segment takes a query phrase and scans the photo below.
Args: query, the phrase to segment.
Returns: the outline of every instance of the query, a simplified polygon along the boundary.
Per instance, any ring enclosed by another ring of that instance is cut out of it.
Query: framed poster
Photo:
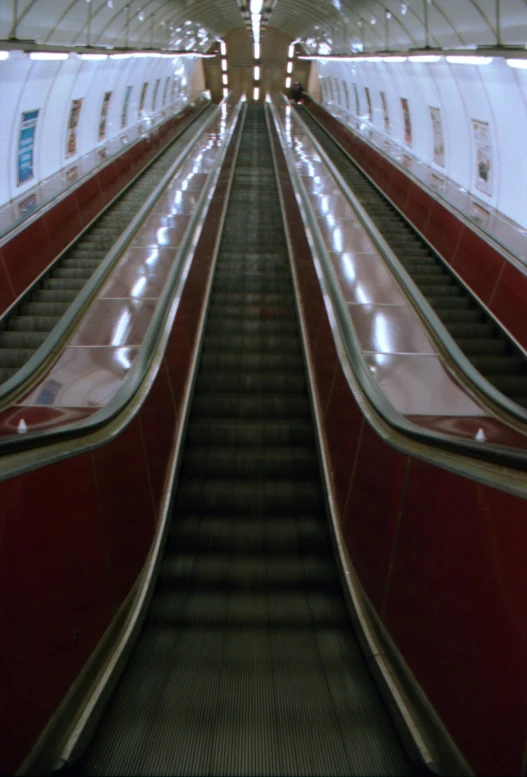
[[[127,126],[128,119],[128,111],[131,93],[132,91],[132,85],[127,86],[123,103],[121,115],[121,129]]]
[[[360,116],[360,105],[358,89],[356,83],[353,83],[354,92],[355,98],[355,111],[357,116]]]
[[[141,118],[143,114],[145,100],[147,88],[148,86],[148,82],[144,82],[142,87],[138,111],[138,118]]]
[[[67,128],[66,157],[73,155],[76,153],[77,128],[81,109],[83,100],[81,97],[80,99],[72,100]]]
[[[165,80],[162,102],[163,106],[165,106],[166,102],[170,77],[167,76]]]
[[[492,195],[492,184],[491,171],[492,165],[491,158],[492,152],[491,147],[489,125],[487,122],[472,119],[476,151],[476,188],[488,195]]]
[[[17,156],[17,185],[21,185],[34,177],[34,165],[33,167],[35,134],[39,110],[31,110],[33,111],[23,112],[20,126]]]
[[[387,102],[386,98],[386,94],[383,90],[380,93],[384,119],[384,132],[388,135],[390,132],[390,122]]]
[[[152,112],[155,112],[156,108],[157,95],[158,93],[160,83],[160,79],[156,79],[152,100]]]
[[[345,80],[342,80],[342,84],[345,100],[345,106],[347,111],[349,112],[350,110],[350,106],[349,93],[347,83]]]
[[[407,144],[411,146],[412,144],[412,130],[408,99],[406,98],[400,98],[403,112],[404,128],[404,139]]]
[[[365,92],[367,104],[368,119],[371,121],[373,120],[373,116],[371,98],[370,91],[368,87],[365,87]]]
[[[99,123],[98,139],[99,141],[105,138],[106,134],[107,117],[108,109],[112,93],[112,91],[108,91],[110,92],[105,92],[102,105]]]
[[[433,145],[433,161],[438,165],[444,167],[445,163],[444,132],[440,108],[429,106],[432,125]]]

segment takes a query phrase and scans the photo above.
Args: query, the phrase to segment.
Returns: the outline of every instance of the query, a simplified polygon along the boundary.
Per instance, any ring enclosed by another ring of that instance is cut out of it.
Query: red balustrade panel
[[[44,222],[50,239],[53,255],[58,256],[80,232],[83,225],[77,207],[77,203],[75,193],[73,192],[59,202],[52,208],[44,214]]]
[[[504,325],[517,339],[526,350],[527,348],[527,328],[526,323],[527,313],[526,309],[527,301],[527,275],[507,261],[498,282],[491,302],[491,309],[497,317]]]
[[[13,773],[67,691],[109,624],[112,616],[112,600],[103,531],[101,524],[91,454],[87,453],[0,483],[0,521],[2,540],[0,544],[0,605],[2,636],[0,670],[3,707],[7,714],[3,729],[0,768],[3,773]]]
[[[432,209],[433,200],[420,186],[409,180],[406,199],[404,205],[404,210],[405,214],[415,226],[419,230],[425,234]]]
[[[11,283],[3,258],[2,248],[0,250],[0,314],[8,308],[16,298],[16,295]]]
[[[451,263],[456,252],[464,229],[463,223],[452,213],[437,201],[433,201],[429,220],[424,234],[427,239],[446,260]]]
[[[55,255],[46,227],[44,219],[41,217],[31,224],[30,228],[23,230],[2,247],[2,258],[12,286],[17,296],[21,294],[27,287],[46,267],[54,259]]]
[[[527,725],[527,673],[524,666],[527,647],[525,549],[527,542],[527,510],[525,501],[419,461],[413,461],[397,541],[387,603],[387,625],[400,650],[467,759],[478,774],[520,774]]]
[[[452,265],[471,289],[479,296],[482,301],[488,304],[491,298],[500,274],[507,260],[469,228],[465,226],[458,244],[456,252],[451,262]]]

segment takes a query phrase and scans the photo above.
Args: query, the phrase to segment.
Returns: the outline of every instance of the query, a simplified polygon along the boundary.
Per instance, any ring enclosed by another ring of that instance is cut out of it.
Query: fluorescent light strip
[[[228,76],[225,72],[222,76],[222,79],[223,85],[227,86],[228,84]]]
[[[285,88],[288,89],[292,86],[291,85],[292,80],[291,76],[288,76],[285,80]]]
[[[65,60],[69,57],[68,53],[60,52],[42,52],[29,52],[30,59],[34,60],[47,61],[54,61]]]
[[[9,51],[0,51],[0,60],[4,60],[8,59],[10,54]]]
[[[255,43],[254,46],[254,58],[256,59],[260,59],[261,49],[261,44],[259,43]]]
[[[293,62],[291,61],[290,60],[287,64],[287,73],[290,74],[293,72]]]
[[[255,66],[254,69],[254,80],[259,81],[260,79],[260,68],[259,66]]]
[[[293,59],[294,55],[294,51],[295,49],[294,44],[289,45],[288,54],[289,59]]]
[[[506,59],[507,65],[513,68],[520,69],[527,69],[527,59]]]
[[[106,54],[92,54],[89,53],[85,54],[80,54],[78,55],[80,59],[85,60],[104,60],[108,59],[108,55]]]
[[[226,44],[224,41],[220,41],[220,46],[221,56],[224,57],[225,57],[227,53],[227,49]]]
[[[493,61],[493,57],[474,56],[458,55],[460,56],[453,55],[455,56],[446,56],[446,60],[451,64],[464,64],[475,65],[480,66],[489,64]]]
[[[259,87],[255,86],[253,92],[253,99],[256,101],[260,100],[259,99],[260,91]]]
[[[224,98],[228,97],[229,92],[228,88],[223,88],[223,96]]]
[[[221,64],[221,68],[223,72],[226,72],[227,70],[227,61],[226,59],[222,59]]]

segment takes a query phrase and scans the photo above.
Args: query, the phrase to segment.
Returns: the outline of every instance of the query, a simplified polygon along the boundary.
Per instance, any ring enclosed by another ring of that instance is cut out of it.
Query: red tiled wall
[[[0,316],[7,309],[89,223],[152,158],[171,138],[179,127],[193,113],[193,109],[187,108],[178,115],[169,119],[152,133],[152,139],[144,138],[128,148],[118,158],[111,161],[52,208],[34,220],[24,229],[11,239],[7,238],[0,248]]]
[[[170,460],[183,418],[183,400],[197,342],[198,328],[214,253],[212,249],[219,227],[229,176],[222,172],[200,237],[170,334],[163,362],[137,417],[117,437],[96,449],[0,482],[0,670],[2,746],[0,750],[0,773],[14,774],[105,632],[116,610],[131,590],[145,562],[157,524]],[[232,165],[236,132],[226,157],[226,165]]]
[[[342,370],[329,329],[328,318],[294,195],[277,140],[273,137],[279,161],[279,177],[291,230],[294,266],[299,280],[300,302],[314,375],[315,398],[323,419],[324,446],[328,456],[332,489],[347,548],[368,598],[385,624],[408,665],[466,759],[477,774],[520,774],[527,735],[527,620],[526,616],[527,580],[524,549],[527,544],[527,501],[472,481],[396,451],[379,437],[362,415]]]
[[[425,236],[436,250],[446,259],[474,292],[482,300],[523,347],[527,349],[527,329],[525,322],[527,311],[527,273],[512,263],[469,226],[465,224],[388,159],[319,106],[308,100],[306,105],[328,129],[355,160]]]

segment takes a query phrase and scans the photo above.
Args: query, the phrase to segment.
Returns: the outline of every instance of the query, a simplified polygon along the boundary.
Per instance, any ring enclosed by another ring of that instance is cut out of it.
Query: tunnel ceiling
[[[420,48],[427,43],[433,47],[449,48],[501,43],[526,45],[527,37],[527,0],[420,0],[265,0],[264,7],[272,8],[269,25],[302,42],[308,52],[341,54],[353,51]],[[241,13],[245,0],[0,0],[0,37],[66,46],[95,46],[208,50],[216,38],[224,37],[232,30],[244,24]]]

